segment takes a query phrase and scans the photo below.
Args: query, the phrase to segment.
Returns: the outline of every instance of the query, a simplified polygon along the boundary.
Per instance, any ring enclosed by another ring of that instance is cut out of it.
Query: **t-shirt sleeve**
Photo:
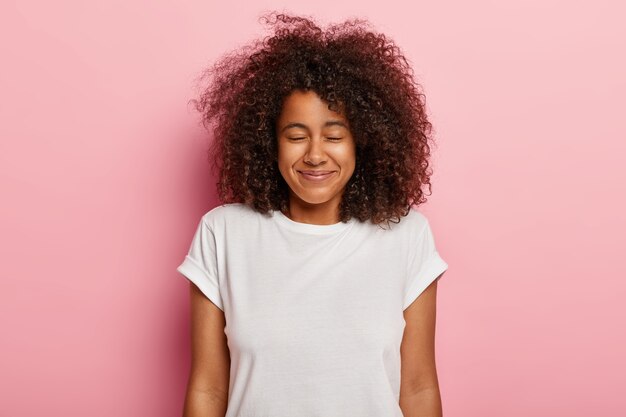
[[[185,257],[183,262],[177,268],[178,273],[179,272],[198,287],[202,291],[206,297],[222,310],[224,310],[221,296],[219,286],[217,263],[216,243],[214,234],[207,223],[202,218],[197,228],[187,255]]]
[[[447,264],[441,257],[436,249],[433,234],[427,219],[422,230],[418,235],[418,238],[412,242],[409,253],[408,273],[406,283],[403,310],[413,303],[426,288],[448,268]]]

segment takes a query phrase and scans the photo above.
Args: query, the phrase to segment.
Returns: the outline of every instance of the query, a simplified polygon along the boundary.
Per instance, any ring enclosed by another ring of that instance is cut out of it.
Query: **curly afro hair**
[[[429,158],[432,126],[426,117],[424,95],[419,84],[413,79],[413,71],[398,47],[386,35],[367,30],[367,20],[352,19],[340,24],[329,25],[324,32],[311,18],[269,12],[260,18],[275,29],[273,35],[257,40],[224,55],[200,75],[199,81],[209,79],[209,83],[192,102],[201,114],[204,127],[213,130],[214,140],[209,150],[213,174],[218,176],[217,189],[222,203],[244,203],[261,214],[273,210],[288,211],[290,189],[278,169],[276,123],[285,97],[295,90],[312,90],[335,111],[341,110],[350,124],[356,147],[355,171],[347,184],[339,207],[340,221],[344,222],[353,217],[376,224],[392,221],[396,223],[409,212],[411,206],[427,202],[422,188],[425,184],[431,193]]]

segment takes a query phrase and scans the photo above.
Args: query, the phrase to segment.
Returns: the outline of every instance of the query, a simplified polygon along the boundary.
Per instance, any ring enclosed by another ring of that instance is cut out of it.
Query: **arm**
[[[435,361],[435,338],[436,304],[437,278],[422,293],[411,305],[404,310],[406,325],[401,346],[401,371],[400,406],[405,417],[442,417],[442,408]]]
[[[224,331],[225,323],[224,313],[200,291],[196,285],[190,282],[191,334],[191,367],[186,394],[183,413],[183,417],[225,417],[228,401],[230,362],[230,356]]]

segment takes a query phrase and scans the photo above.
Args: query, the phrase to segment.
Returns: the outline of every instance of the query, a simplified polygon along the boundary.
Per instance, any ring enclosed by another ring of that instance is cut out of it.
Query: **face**
[[[338,207],[344,190],[355,169],[355,143],[346,118],[341,114],[328,109],[328,103],[323,101],[315,92],[296,90],[284,100],[282,110],[277,122],[278,158],[278,166],[281,174],[290,188],[290,206],[296,205],[309,208],[313,204],[325,209],[333,210]]]

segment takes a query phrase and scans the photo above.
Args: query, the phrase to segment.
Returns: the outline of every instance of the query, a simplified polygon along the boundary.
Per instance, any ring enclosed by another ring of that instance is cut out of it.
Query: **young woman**
[[[177,270],[190,280],[192,360],[183,416],[272,417],[345,417],[442,416],[435,360],[436,281],[448,267],[437,251],[427,218],[414,207],[426,201],[422,186],[430,185],[430,124],[426,116],[422,93],[405,58],[387,36],[367,30],[365,20],[350,20],[321,30],[311,19],[272,13],[267,18],[275,33],[223,57],[207,71],[211,81],[195,103],[216,137],[210,150],[221,204],[201,217],[188,254]]]

